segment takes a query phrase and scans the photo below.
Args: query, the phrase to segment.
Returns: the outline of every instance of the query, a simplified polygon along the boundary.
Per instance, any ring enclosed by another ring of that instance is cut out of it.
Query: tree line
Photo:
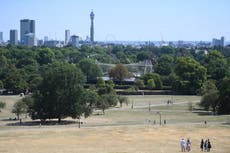
[[[141,61],[147,59],[152,61],[154,68],[154,73],[146,74],[136,80],[134,84],[135,88],[161,89],[166,86],[175,91],[179,91],[185,94],[198,94],[203,95],[201,106],[208,110],[209,109],[219,114],[223,114],[230,113],[229,96],[230,56],[230,48],[195,48],[191,49],[183,48],[174,48],[169,46],[159,47],[145,45],[139,48],[128,46],[117,45],[99,46],[83,46],[79,49],[67,47],[65,48],[54,48],[36,47],[30,48],[18,46],[10,46],[0,47],[0,89],[5,89],[15,94],[23,92],[33,92],[32,96],[22,99],[20,103],[15,105],[12,112],[19,114],[26,111],[30,115],[32,119],[39,119],[44,120],[55,118],[60,120],[68,116],[75,118],[79,118],[83,115],[86,117],[90,115],[95,108],[104,110],[111,106],[115,106],[119,101],[121,105],[128,100],[116,94],[113,81],[105,81],[99,77],[103,77],[103,69],[95,63],[98,61],[108,63],[115,63],[117,66],[109,70],[108,74],[115,81],[121,82],[132,76],[128,69],[122,64]],[[89,88],[84,88],[84,84],[96,79],[96,84],[90,85]]]

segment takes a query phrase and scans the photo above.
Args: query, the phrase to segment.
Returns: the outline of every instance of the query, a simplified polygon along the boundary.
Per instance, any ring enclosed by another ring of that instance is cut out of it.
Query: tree
[[[212,79],[217,80],[219,82],[226,76],[228,68],[227,67],[227,61],[223,55],[219,52],[215,50],[211,51],[210,51],[205,60],[205,65],[207,69],[207,73],[209,78]]]
[[[199,90],[203,83],[206,79],[206,68],[201,65],[200,63],[189,57],[179,57],[176,62],[175,71],[176,77],[177,75],[175,82],[174,80],[173,89],[176,90],[187,92],[192,93],[198,92],[196,91]]]
[[[218,110],[218,114],[230,114],[230,95],[229,97],[230,93],[230,78],[225,78],[220,85],[220,87],[219,92],[220,90],[219,102],[217,112]]]
[[[5,103],[0,101],[0,111],[1,113],[1,109],[5,108],[6,104]]]
[[[129,102],[127,97],[123,96],[118,96],[118,100],[120,104],[120,106],[121,108],[123,103],[128,104],[128,102]]]
[[[148,81],[151,79],[154,81],[155,85],[154,89],[162,89],[163,87],[161,78],[159,74],[155,73],[148,73],[144,75],[143,74],[142,79],[143,79],[145,84],[148,85]],[[152,82],[151,80],[150,82]]]
[[[38,91],[33,95],[34,101],[31,110],[30,114],[33,119],[39,119],[43,120],[57,118],[60,123],[62,121],[60,120],[69,116],[73,118],[80,118],[80,116],[84,114],[86,118],[89,114],[90,110],[89,104],[86,99],[88,97],[84,95],[85,91],[83,87],[85,80],[84,76],[80,69],[75,66],[76,65],[65,63],[60,62],[58,63],[56,62],[52,64],[49,64],[42,75],[43,79],[41,83],[38,87]]]
[[[28,109],[28,106],[26,102],[22,99],[20,99],[20,100],[16,102],[13,106],[12,113],[14,113],[17,117],[18,121],[20,119],[20,115],[23,114],[27,113]]]
[[[163,55],[158,59],[157,60],[157,64],[153,67],[156,69],[154,69],[156,73],[161,74],[159,75],[168,76],[171,72],[172,74],[173,68],[173,63],[174,59],[173,56],[169,55]]]
[[[96,62],[90,59],[84,59],[79,62],[79,66],[84,74],[85,74],[88,81],[91,80],[95,80],[98,78],[96,77],[101,77],[102,75],[102,71],[101,67],[100,67],[95,63]]]
[[[130,78],[131,76],[131,74],[130,74],[125,66],[121,64],[117,64],[115,67],[110,70],[109,75],[110,77],[120,82],[120,83],[126,78]]]
[[[135,86],[138,88],[143,88],[144,87],[144,83],[143,80],[139,79],[136,79],[135,82]]]
[[[104,115],[105,113],[105,109],[106,109],[112,106],[116,106],[117,104],[118,99],[116,94],[112,93],[108,93],[110,94],[105,94],[101,95],[99,100],[97,104],[97,108],[102,109],[103,113]]]
[[[218,103],[219,98],[219,94],[218,90],[214,91],[213,91],[209,93],[207,93],[204,95],[203,96],[201,100],[200,105],[201,106],[206,110],[209,110],[211,107],[213,114],[214,112],[215,114]]]
[[[147,82],[147,86],[149,89],[153,89],[157,86],[156,85],[154,81],[154,79],[149,79]]]
[[[105,85],[105,80],[104,82],[103,78],[98,78],[96,85],[97,88],[104,87]]]

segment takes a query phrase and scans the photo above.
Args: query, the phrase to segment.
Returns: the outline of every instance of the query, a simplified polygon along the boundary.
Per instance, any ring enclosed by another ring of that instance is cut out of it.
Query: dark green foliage
[[[1,113],[1,109],[5,108],[6,104],[5,103],[0,101],[0,111]]]
[[[89,108],[90,102],[89,104],[87,99],[86,101],[85,92],[83,88],[83,85],[85,81],[84,75],[82,74],[81,70],[74,65],[65,63],[55,63],[47,66],[45,71],[42,75],[43,79],[41,83],[38,87],[38,91],[33,95],[34,101],[30,114],[33,119],[39,119],[44,120],[48,119],[57,118],[60,120],[69,116],[73,118],[79,118],[83,114],[86,116],[88,116],[90,112]]]
[[[207,56],[205,60],[205,65],[207,69],[207,73],[209,78],[212,79],[217,80],[218,82],[224,78],[226,76],[228,68],[227,67],[227,61],[221,53],[215,50],[214,50],[210,52]]]
[[[88,81],[91,80],[95,80],[98,78],[96,77],[101,77],[102,75],[102,69],[95,63],[96,62],[90,59],[83,59],[85,60],[81,60],[79,63],[79,67],[80,67],[82,71],[85,75]]]
[[[230,78],[225,78],[222,82],[219,89],[220,93],[218,108],[218,113],[221,114],[230,114]]]
[[[181,90],[187,92],[194,93],[198,91],[196,90],[199,90],[203,83],[206,79],[206,68],[201,65],[200,64],[200,63],[189,57],[179,57],[176,62],[175,71],[176,76],[177,76],[175,81],[173,85],[174,90]]]
[[[173,64],[174,60],[172,56],[168,55],[163,55],[157,60],[157,64],[154,67],[155,72],[159,74],[164,76],[168,76],[171,72],[172,74],[173,68]]]
[[[162,81],[159,74],[155,73],[150,73],[143,75],[142,78],[143,79],[145,84],[148,85],[148,81],[151,79],[154,80],[149,82],[154,82],[155,84],[155,88],[152,86],[153,88],[152,89],[162,89],[163,88]]]

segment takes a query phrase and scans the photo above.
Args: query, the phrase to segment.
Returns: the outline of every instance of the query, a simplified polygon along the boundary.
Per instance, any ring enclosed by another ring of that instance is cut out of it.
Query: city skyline
[[[189,41],[210,41],[214,38],[225,36],[227,40],[230,34],[230,20],[229,22],[230,15],[229,11],[230,5],[230,1],[226,0],[204,0],[200,1],[196,0],[184,2],[183,0],[179,0],[171,1],[167,0],[159,1],[160,0],[152,1],[148,0],[142,1],[130,1],[132,0],[123,1],[119,0],[115,2],[110,2],[103,0],[91,2],[90,1],[78,2],[73,0],[69,0],[68,3],[60,0],[45,1],[45,0],[36,1],[22,0],[20,1],[12,0],[1,2],[1,11],[8,15],[2,15],[0,27],[0,31],[3,32],[3,37],[4,41],[9,40],[9,33],[10,29],[15,29],[20,30],[20,19],[32,19],[36,21],[36,36],[39,39],[43,39],[45,35],[52,39],[65,40],[65,30],[68,29],[71,31],[71,35],[78,35],[84,39],[88,36],[90,36],[90,24],[91,22],[89,16],[92,8],[95,14],[94,27],[94,37],[95,41],[112,41],[116,40],[121,41],[161,41],[159,40],[172,41],[182,40]]]

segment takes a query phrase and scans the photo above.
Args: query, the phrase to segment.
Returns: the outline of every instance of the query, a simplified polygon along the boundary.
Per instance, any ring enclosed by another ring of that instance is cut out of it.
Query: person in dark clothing
[[[202,139],[200,144],[200,148],[202,152],[204,148],[204,140]]]
[[[207,145],[207,152],[210,152],[211,146],[211,144],[208,138]]]

